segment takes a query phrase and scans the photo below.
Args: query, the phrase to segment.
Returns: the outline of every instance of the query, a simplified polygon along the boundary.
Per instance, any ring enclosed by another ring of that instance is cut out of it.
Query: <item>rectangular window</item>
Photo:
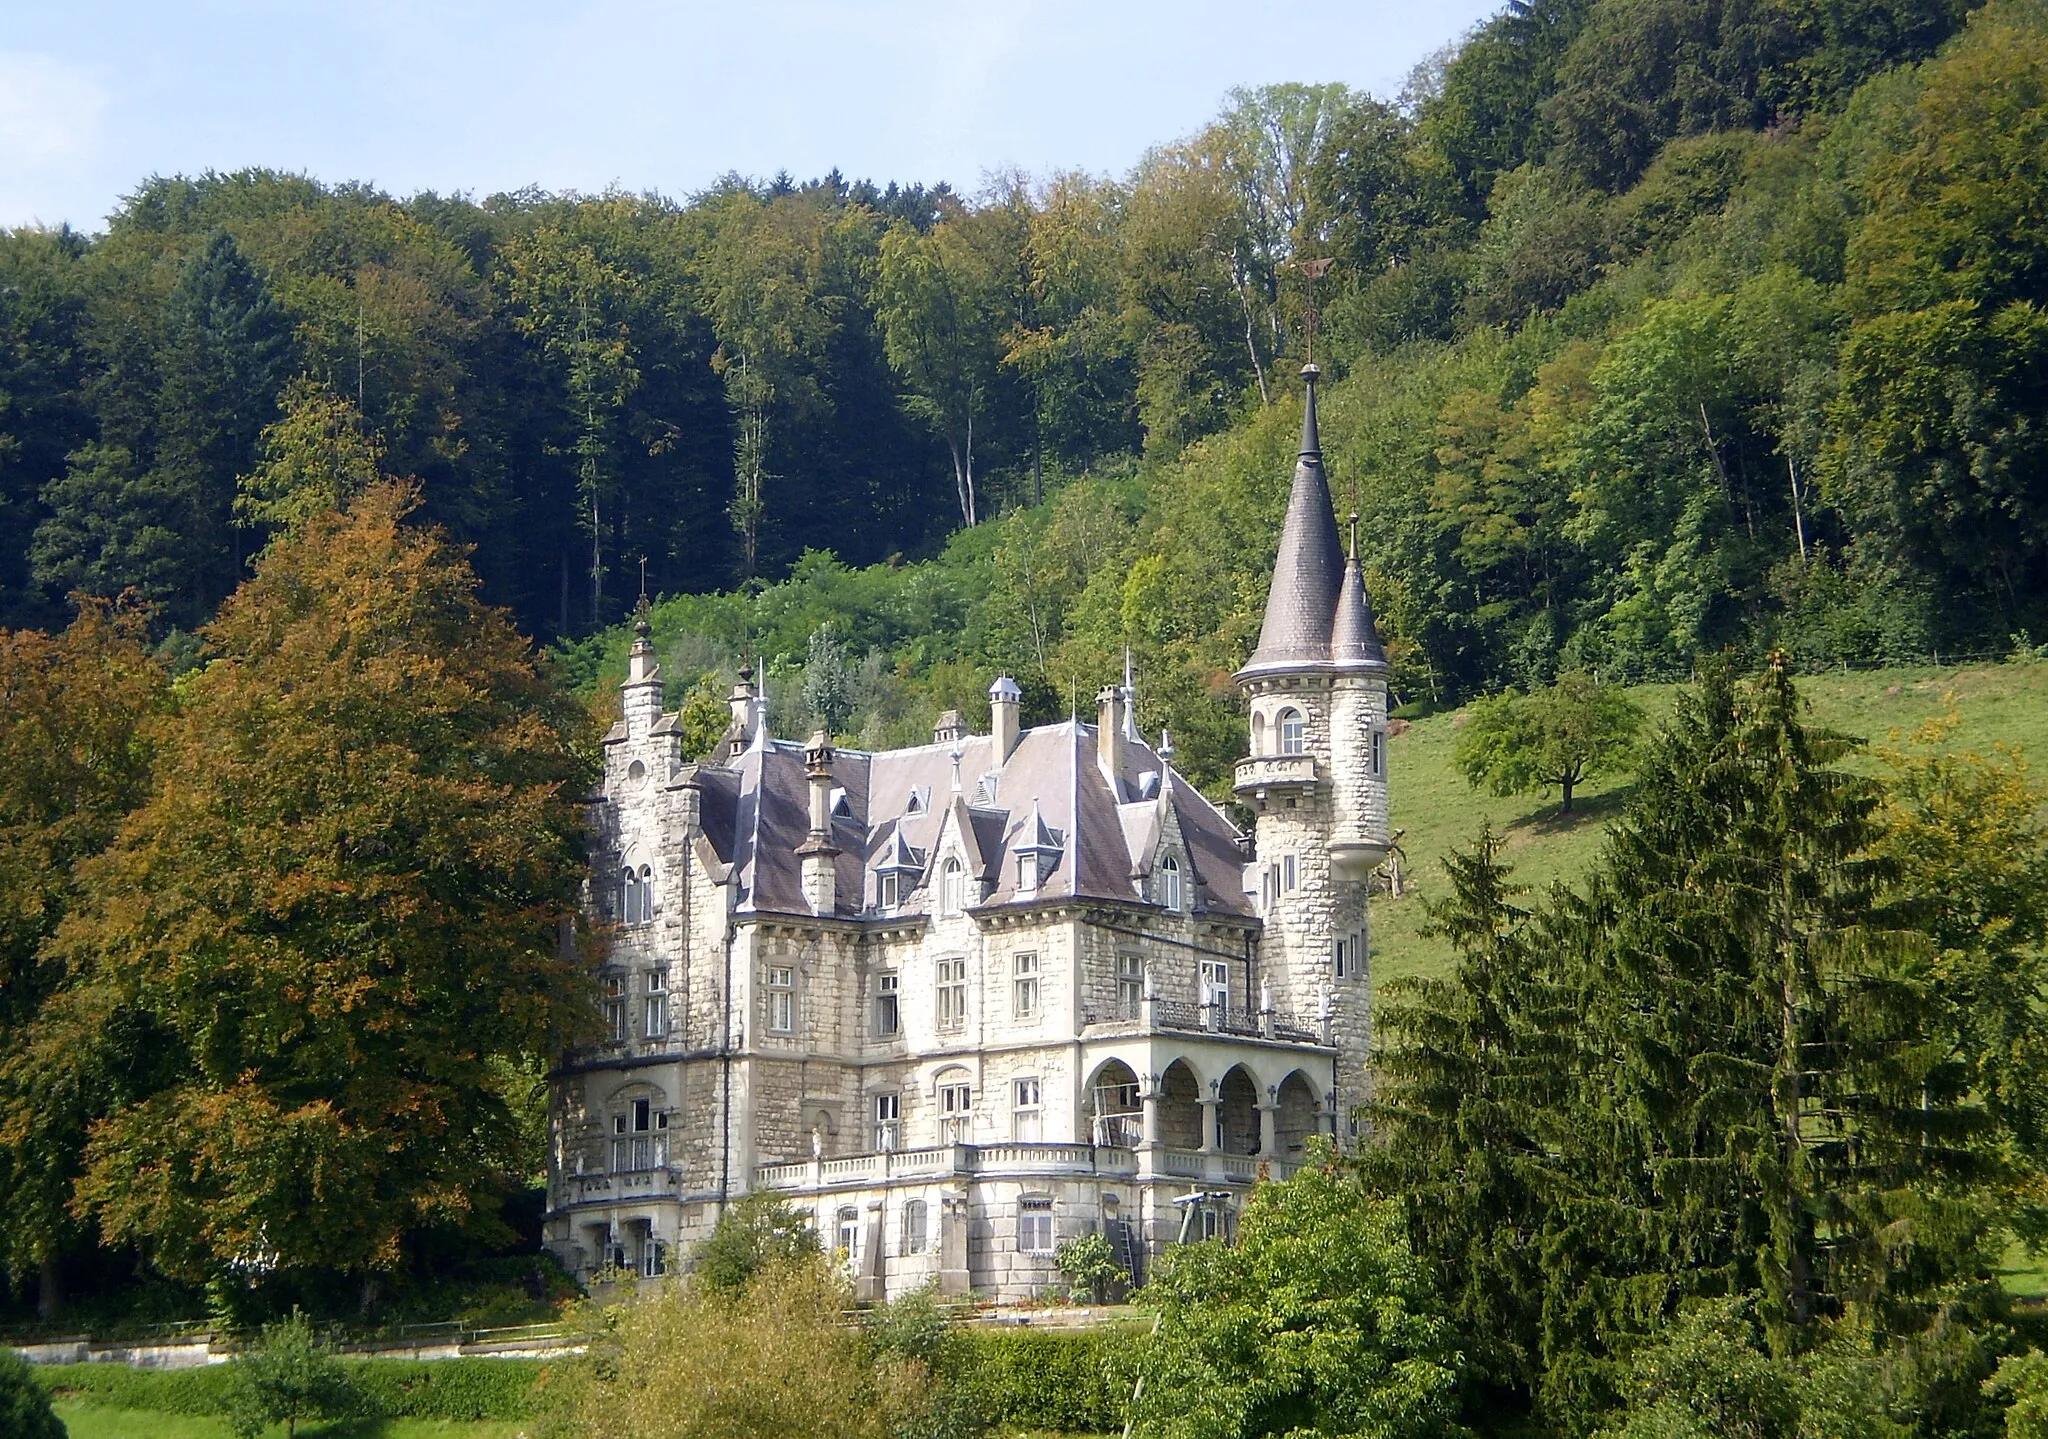
[[[1375,729],[1371,735],[1370,760],[1371,774],[1375,779],[1384,777],[1386,732]]]
[[[1020,1143],[1037,1143],[1042,1138],[1040,1080],[1035,1077],[1017,1079],[1014,1083],[1014,1100],[1013,1127],[1015,1140]]]
[[[645,973],[645,992],[643,1036],[648,1040],[666,1039],[669,1029],[669,1018],[666,970],[652,969]]]
[[[1348,977],[1348,941],[1344,939],[1337,939],[1334,943],[1334,969],[1335,977],[1340,979]]]
[[[967,990],[966,979],[967,961],[963,958],[939,960],[936,965],[936,1027],[942,1031],[960,1030],[966,1023]]]
[[[966,1143],[970,1141],[972,1110],[972,1089],[969,1083],[954,1083],[940,1086],[938,1092],[939,1105],[940,1139],[941,1143]]]
[[[878,974],[874,1016],[874,1028],[876,1037],[891,1037],[897,1035],[901,1027],[899,977],[894,971]]]
[[[642,1246],[642,1278],[656,1278],[664,1276],[667,1271],[667,1247],[662,1241],[649,1237]]]
[[[1296,855],[1289,854],[1281,858],[1281,888],[1283,892],[1293,892],[1297,884],[1297,870]]]
[[[639,1172],[667,1166],[667,1111],[653,1111],[650,1099],[641,1098],[630,1101],[625,1111],[613,1115],[612,1171],[617,1172]]]
[[[1228,963],[1224,961],[1204,960],[1200,962],[1200,991],[1203,1003],[1227,1010],[1230,996]]]
[[[628,1007],[625,976],[606,976],[604,983],[604,1012],[609,1040],[615,1043],[625,1042],[628,1037]]]
[[[900,1095],[896,1093],[881,1093],[874,1096],[874,1133],[873,1146],[876,1151],[889,1152],[898,1148],[900,1141]]]
[[[794,970],[788,967],[771,967],[768,971],[769,1030],[774,1033],[789,1034],[794,1032],[796,1015],[796,998],[794,990]]]
[[[927,1209],[925,1200],[912,1199],[906,1203],[902,1212],[902,1253],[906,1255],[923,1253],[927,1242]]]
[[[1018,1020],[1038,1017],[1040,993],[1038,956],[1034,953],[1020,953],[1013,957],[1013,1014]]]
[[[1048,1198],[1026,1198],[1019,1200],[1017,1240],[1019,1253],[1050,1253],[1054,1250],[1053,1235],[1053,1201]]]
[[[879,904],[881,909],[888,910],[896,908],[900,901],[901,885],[900,876],[894,872],[882,874],[879,879]]]
[[[1117,959],[1117,999],[1119,1018],[1136,1018],[1140,1015],[1144,997],[1144,963],[1141,956],[1133,954],[1118,954]]]

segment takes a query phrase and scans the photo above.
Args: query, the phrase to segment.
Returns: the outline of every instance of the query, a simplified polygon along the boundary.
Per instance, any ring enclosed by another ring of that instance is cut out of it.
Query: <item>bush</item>
[[[48,1395],[25,1360],[11,1349],[0,1347],[0,1434],[10,1439],[64,1439],[66,1428],[52,1412]]]
[[[296,1310],[288,1319],[264,1327],[259,1342],[230,1366],[228,1419],[239,1439],[255,1439],[276,1423],[284,1423],[289,1439],[300,1420],[347,1417],[358,1411],[359,1401],[350,1373],[316,1335],[310,1321]]]
[[[540,1412],[548,1365],[540,1360],[469,1358],[429,1361],[370,1358],[341,1359],[357,1394],[357,1412],[369,1418],[410,1418],[467,1421],[515,1421],[534,1417]],[[45,1366],[39,1374],[43,1387],[57,1394],[75,1396],[99,1406],[192,1416],[225,1416],[231,1411],[234,1377],[231,1366],[171,1371],[133,1369],[115,1363]]]
[[[1079,1433],[1108,1433],[1123,1428],[1136,1371],[1136,1339],[1130,1332],[1110,1330],[1052,1332],[1021,1330],[964,1330],[966,1356],[960,1381],[972,1393],[974,1406],[985,1423],[1018,1429]]]

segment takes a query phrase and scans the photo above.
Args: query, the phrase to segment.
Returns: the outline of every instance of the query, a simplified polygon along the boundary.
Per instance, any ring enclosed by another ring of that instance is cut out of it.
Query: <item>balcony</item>
[[[1315,759],[1305,755],[1287,756],[1255,756],[1238,762],[1235,769],[1234,791],[1243,797],[1263,797],[1270,794],[1299,794],[1314,789],[1319,779]]]
[[[1134,1148],[1045,1142],[960,1145],[761,1166],[755,1172],[756,1188],[788,1192],[875,1187],[897,1180],[1063,1174],[1132,1179],[1140,1173],[1139,1152]],[[1259,1156],[1161,1149],[1153,1169],[1158,1175],[1246,1184],[1257,1178],[1261,1163],[1268,1164],[1271,1178],[1283,1178],[1298,1166],[1298,1160],[1264,1160]]]
[[[1328,1047],[1332,1042],[1318,1018],[1286,1012],[1249,1010],[1156,997],[1141,1003],[1135,1013],[1121,1005],[1115,1017],[1108,1020],[1088,1012],[1082,1015],[1084,1029],[1095,1030],[1089,1037],[1104,1037],[1112,1033],[1171,1033],[1221,1035]]]

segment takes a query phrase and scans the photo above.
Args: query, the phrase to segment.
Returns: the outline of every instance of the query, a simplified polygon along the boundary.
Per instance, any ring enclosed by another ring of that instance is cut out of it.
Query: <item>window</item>
[[[963,958],[939,960],[936,965],[936,1026],[943,1031],[958,1030],[965,1026],[966,1018],[966,977],[967,961]]]
[[[1203,1003],[1227,1010],[1229,1005],[1229,982],[1227,961],[1203,960],[1200,964],[1200,990]]]
[[[1336,977],[1341,979],[1347,977],[1348,973],[1347,963],[1348,957],[1347,947],[1348,941],[1340,938],[1334,942],[1334,972]]]
[[[1040,856],[1035,852],[1026,852],[1019,855],[1018,861],[1019,871],[1018,890],[1027,892],[1037,890],[1040,878]]]
[[[625,976],[606,976],[604,983],[604,1013],[609,1038],[612,1043],[624,1043],[628,1037],[628,1008]]]
[[[1038,1017],[1040,997],[1039,962],[1036,953],[1020,953],[1013,957],[1013,1015],[1019,1019],[1029,1019]]]
[[[1370,749],[1370,771],[1373,778],[1380,778],[1384,777],[1386,735],[1384,731],[1375,729],[1371,734]]]
[[[1171,855],[1167,855],[1160,861],[1160,903],[1169,911],[1178,912],[1183,908],[1182,875],[1177,859]]]
[[[906,1255],[923,1253],[927,1242],[927,1208],[925,1200],[913,1199],[904,1204],[901,1220],[901,1252]]]
[[[1201,1225],[1202,1237],[1205,1241],[1219,1239],[1224,1235],[1225,1229],[1221,1210],[1213,1206],[1204,1205],[1201,1211]]]
[[[893,1151],[899,1147],[901,1107],[899,1094],[891,1092],[874,1095],[874,1132],[873,1147],[876,1151],[887,1152]]]
[[[1335,947],[1335,977],[1340,979],[1360,977],[1365,971],[1365,948],[1362,932],[1353,932],[1347,938],[1337,939]]]
[[[1144,964],[1141,956],[1134,954],[1118,954],[1116,962],[1117,996],[1119,1017],[1135,1018],[1140,1015],[1144,998]]]
[[[643,865],[636,870],[628,865],[623,872],[621,883],[620,918],[623,923],[632,924],[647,922],[652,918],[652,882],[651,867]]]
[[[650,1234],[643,1242],[642,1249],[641,1276],[650,1279],[666,1275],[667,1245]]]
[[[1053,1200],[1042,1197],[1026,1197],[1019,1200],[1017,1244],[1020,1253],[1049,1253],[1053,1251]]]
[[[963,867],[957,859],[948,858],[944,863],[941,874],[941,913],[945,915],[957,915],[963,911]]]
[[[847,1260],[857,1260],[859,1256],[860,1240],[859,1212],[853,1207],[842,1207],[837,1212],[837,1249]]]
[[[1020,1143],[1035,1143],[1042,1139],[1040,1081],[1035,1077],[1017,1079],[1014,1083],[1013,1127],[1015,1140]]]
[[[795,1032],[796,996],[794,990],[794,970],[788,967],[770,967],[767,973],[768,993],[768,1026],[772,1033],[789,1034]]]
[[[1282,857],[1280,863],[1280,887],[1283,892],[1293,892],[1297,886],[1297,864],[1295,855],[1290,854]]]
[[[874,1025],[876,1037],[890,1037],[899,1033],[901,1025],[900,1009],[899,976],[894,971],[878,974],[875,1000]]]
[[[879,903],[881,908],[885,910],[897,908],[901,901],[901,875],[892,872],[882,874],[879,878]]]
[[[1306,753],[1306,729],[1304,717],[1300,711],[1290,708],[1282,711],[1279,720],[1281,755],[1296,756]]]
[[[659,969],[646,971],[643,1037],[650,1040],[667,1038],[669,1029],[669,1018],[666,971]]]
[[[965,1082],[952,1082],[938,1086],[940,1143],[966,1143],[970,1141],[972,1111],[972,1085]]]
[[[626,1109],[613,1115],[612,1171],[616,1173],[640,1172],[667,1166],[668,1112],[654,1110],[650,1098],[638,1098],[629,1102]]]

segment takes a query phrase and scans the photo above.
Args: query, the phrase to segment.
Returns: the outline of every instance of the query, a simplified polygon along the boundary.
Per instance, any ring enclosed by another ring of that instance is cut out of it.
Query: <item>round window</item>
[[[647,776],[647,770],[643,762],[636,760],[630,764],[627,774],[629,781],[636,786],[643,784]]]

